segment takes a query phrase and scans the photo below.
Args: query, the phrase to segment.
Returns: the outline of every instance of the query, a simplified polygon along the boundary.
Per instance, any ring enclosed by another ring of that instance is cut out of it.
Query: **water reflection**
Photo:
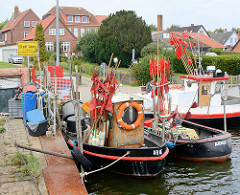
[[[175,159],[168,159],[167,163],[163,172],[153,179],[139,179],[126,177],[107,172],[102,172],[86,177],[86,186],[89,193],[96,194],[111,194],[115,195],[124,194],[149,194],[147,195],[177,194],[239,194],[240,184],[240,130],[234,130],[230,131],[232,135],[233,151],[230,159],[223,163],[196,163]]]

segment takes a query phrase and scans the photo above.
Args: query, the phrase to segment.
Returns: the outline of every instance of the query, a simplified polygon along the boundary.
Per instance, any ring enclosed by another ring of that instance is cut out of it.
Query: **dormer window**
[[[85,22],[86,24],[87,20],[87,16],[82,16],[82,22]]]
[[[80,22],[80,16],[75,16],[75,22]]]
[[[72,15],[68,15],[68,22],[73,22],[73,16]]]

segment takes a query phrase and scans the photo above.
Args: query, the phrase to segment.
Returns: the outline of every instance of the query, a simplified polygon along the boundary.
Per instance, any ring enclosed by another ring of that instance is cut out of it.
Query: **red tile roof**
[[[107,17],[108,19],[108,16],[102,15],[97,15],[95,16],[97,20],[99,23],[99,24],[103,23],[101,22],[106,19]]]
[[[198,33],[188,33],[190,37],[191,37],[195,40],[198,40],[198,36],[199,36],[199,40],[202,44],[203,42],[204,47],[207,47],[208,46],[212,48],[225,48],[225,46],[216,41],[208,36],[204,34]],[[181,34],[180,32],[171,32],[171,34],[174,33],[178,35],[182,35]]]
[[[43,31],[45,31],[45,30],[52,22],[55,18],[57,16],[50,16],[48,17],[43,20],[39,20],[38,24],[41,23],[43,27]],[[33,40],[35,36],[36,25],[23,40],[25,41],[28,40]]]
[[[52,15],[48,17],[43,20],[41,20],[37,23],[41,23],[43,27],[43,31],[45,31],[48,26],[54,21],[56,17],[55,15]],[[35,36],[36,25],[23,40],[25,41],[29,40],[33,40]],[[69,30],[61,19],[59,20],[72,35],[75,39],[76,38],[72,32],[70,31]]]
[[[15,26],[28,12],[32,9],[29,9],[25,11],[20,13],[19,15],[18,13],[18,16],[10,21],[4,29],[2,29],[2,33],[3,32],[10,30],[15,27]]]
[[[60,6],[59,9],[59,15],[64,21],[66,25],[71,24],[71,25],[74,24],[82,26],[91,25],[100,26],[101,24],[98,20],[96,16],[89,12],[85,9],[81,7],[68,7]],[[89,16],[89,22],[87,23],[78,23],[68,22],[67,19],[67,15],[80,15]],[[49,10],[45,15],[49,15],[48,14],[52,15],[56,15],[56,6],[55,6]]]

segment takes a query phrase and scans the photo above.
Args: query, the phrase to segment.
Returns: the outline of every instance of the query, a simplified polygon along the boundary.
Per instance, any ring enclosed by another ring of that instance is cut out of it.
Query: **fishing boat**
[[[228,87],[226,83],[229,78],[226,72],[222,72],[219,68],[217,71],[215,66],[207,66],[205,71],[201,64],[200,50],[198,45],[198,51],[194,50],[191,45],[191,39],[186,30],[182,35],[173,34],[170,40],[171,45],[175,45],[175,52],[178,59],[181,60],[188,75],[179,76],[183,81],[183,85],[172,85],[169,92],[172,97],[172,110],[173,112],[177,106],[179,112],[186,118],[187,113],[189,120],[201,124],[221,129],[240,127],[240,95],[239,86],[232,87]],[[188,45],[191,49],[192,58],[187,52]],[[227,122],[224,126],[224,117]],[[186,41],[189,42],[187,45]],[[197,105],[199,106],[192,106]]]
[[[72,125],[74,120],[71,113],[75,108],[67,103],[64,106],[68,107],[65,112],[63,109],[64,116],[63,117],[67,124],[63,129],[63,134],[66,141],[70,148],[74,148],[79,147],[85,157],[92,163],[93,167],[103,168],[104,167],[108,170],[123,175],[139,177],[152,177],[158,175],[162,170],[164,166],[165,160],[169,152],[166,142],[161,136],[149,134],[147,135],[144,134],[144,125],[143,100],[126,94],[115,93],[119,85],[113,71],[108,71],[105,80],[99,80],[97,73],[95,72],[92,78],[93,84],[90,90],[93,97],[89,104],[90,120],[89,128],[85,128],[82,122],[83,136],[82,142],[78,137],[76,131],[76,125]]]
[[[233,128],[240,127],[240,92],[238,86],[227,88],[225,82],[230,78],[224,73],[218,73],[214,72],[202,75],[195,76],[193,75],[183,75],[179,77],[183,79],[183,86],[177,87],[174,85],[171,87],[169,92],[171,95],[173,100],[172,103],[172,111],[178,106],[178,111],[184,116],[189,111],[191,112],[190,121],[212,127],[223,129],[224,125],[224,109],[226,114],[227,126],[229,128]],[[198,106],[192,108],[192,103],[196,102]],[[225,103],[225,109],[223,108]]]
[[[171,123],[167,122],[166,129],[167,144],[170,149],[169,155],[173,157],[182,159],[190,161],[201,162],[222,162],[226,161],[229,157],[232,151],[231,134],[227,132],[217,129],[198,124],[190,121],[185,120],[181,120],[181,116],[180,114],[177,116],[178,120],[177,125],[171,126]],[[149,112],[145,112],[145,120],[144,125],[151,127],[153,120],[153,113]]]
[[[121,113],[119,114],[108,114],[107,130],[108,134],[106,141],[103,137],[94,143],[93,140],[87,139],[83,144],[83,155],[96,167],[104,167],[116,161],[116,164],[110,166],[107,170],[117,173],[129,176],[142,177],[152,177],[158,175],[162,170],[169,151],[168,147],[166,145],[166,141],[162,140],[161,136],[152,134],[144,134],[144,128],[142,108],[142,100],[130,99],[128,95],[118,94],[112,98],[114,113]],[[72,129],[70,131],[66,128],[64,128],[63,133],[65,139],[68,145],[72,148],[78,145],[76,139],[77,141],[76,133],[74,136]],[[123,114],[121,126],[120,126],[118,117]],[[97,137],[102,134],[97,133]],[[107,141],[103,144],[102,142]]]

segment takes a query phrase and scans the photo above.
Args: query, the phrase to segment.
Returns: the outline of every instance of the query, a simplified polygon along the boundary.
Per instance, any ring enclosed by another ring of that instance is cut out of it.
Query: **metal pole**
[[[56,108],[57,110],[56,105],[57,90],[57,84],[56,75],[56,71],[55,67],[53,67],[54,75],[54,82],[55,84],[54,89],[55,87],[54,96],[54,122],[53,120],[54,126],[54,130],[53,134],[56,135]]]
[[[56,0],[56,66],[59,66],[59,0]]]
[[[224,108],[224,131],[227,132],[227,125],[226,112],[226,105],[225,100],[223,100]]]
[[[28,69],[29,67],[29,56],[27,56],[28,60]]]

